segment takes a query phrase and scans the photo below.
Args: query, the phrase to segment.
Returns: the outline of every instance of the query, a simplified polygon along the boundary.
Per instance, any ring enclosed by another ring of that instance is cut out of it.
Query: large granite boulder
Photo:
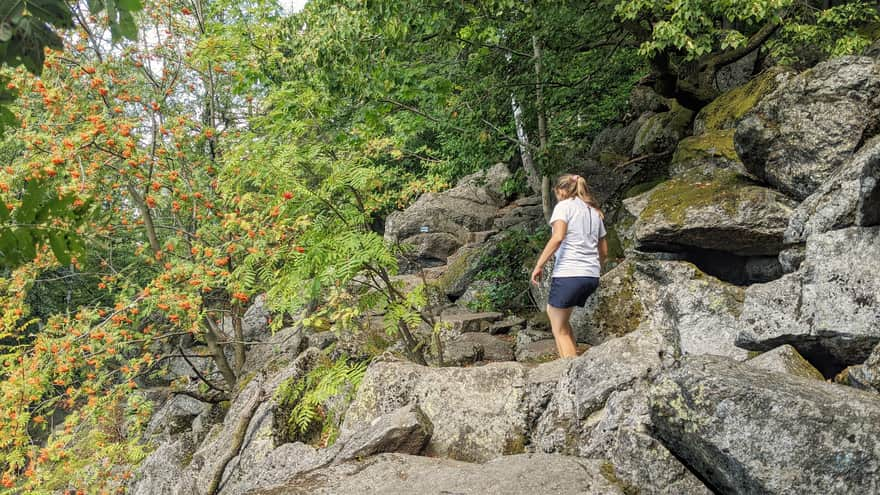
[[[877,133],[880,114],[880,63],[868,57],[845,56],[824,62],[785,81],[772,93],[764,98],[738,125],[734,138],[737,152],[747,169],[766,182],[797,199],[803,199],[813,193],[839,168],[850,159],[862,141]]]
[[[552,362],[531,368],[515,362],[498,362],[476,367],[431,368],[403,361],[378,361],[371,364],[360,385],[355,399],[349,407],[340,431],[340,437],[362,429],[376,418],[408,404],[416,404],[433,425],[433,433],[424,452],[428,455],[477,462],[484,462],[498,456],[523,452],[530,427],[530,418],[537,415],[547,390],[541,383],[554,383],[562,369]],[[550,369],[554,373],[540,374],[544,369]]]
[[[589,438],[592,416],[602,411],[610,395],[616,391],[629,389],[639,380],[648,377],[651,372],[660,368],[662,364],[666,345],[662,337],[652,332],[644,333],[636,332],[593,347],[573,360],[562,376],[549,402],[531,434],[531,443],[537,451],[562,453],[576,455],[581,447]]]
[[[710,492],[657,441],[651,437],[643,384],[646,379],[661,368],[671,351],[669,344],[662,336],[652,332],[635,332],[592,348],[573,360],[559,381],[546,408],[533,429],[530,448],[540,452],[553,452],[584,457],[603,458],[609,460],[616,477],[627,484],[634,492],[649,494],[705,494]]]
[[[583,308],[576,308],[570,320],[577,340],[596,345],[615,337],[622,336],[641,328],[652,329],[665,335],[675,344],[676,352],[691,354],[710,353],[745,360],[747,353],[733,344],[737,334],[736,323],[742,307],[743,289],[706,274],[689,262],[646,259],[633,256],[602,276],[599,288]],[[548,283],[531,289],[541,308],[546,305]]]
[[[582,457],[607,459],[613,467],[615,476],[631,487],[633,493],[648,495],[706,495],[713,493],[658,440],[653,436],[647,392],[648,381],[637,381],[633,387],[613,392],[606,401],[604,409],[591,417],[590,433],[578,449],[578,455]]]
[[[241,451],[225,466],[220,494],[239,494],[253,487],[268,486],[284,481],[297,466],[303,469],[312,467],[319,462],[321,455],[312,447],[299,443],[281,443],[275,431],[275,416],[277,412],[277,404],[274,398],[260,403],[249,422]],[[253,402],[259,399],[261,391],[266,391],[270,394],[286,381],[302,377],[317,363],[319,352],[316,348],[309,348],[286,366],[274,372],[258,373],[251,377],[231,403],[223,421],[213,426],[193,454],[190,462],[179,481],[178,494],[197,494],[206,492],[216,471],[220,466],[233,444],[233,439],[240,424],[245,420]]]
[[[438,193],[426,193],[421,196],[410,206],[404,210],[391,213],[386,220],[384,238],[392,243],[398,241],[416,245],[416,257],[442,262],[461,245],[468,242],[469,233],[491,230],[498,210],[505,202],[502,185],[511,175],[506,165],[500,162],[490,169],[464,177],[454,188]]]
[[[337,441],[341,446],[333,458],[335,463],[386,452],[396,452],[417,455],[422,451],[431,436],[433,426],[421,410],[415,404],[411,404],[374,419],[367,428],[353,432],[347,437],[340,437]]]
[[[735,129],[744,116],[764,97],[772,92],[783,82],[792,76],[791,72],[779,67],[774,67],[753,78],[746,83],[723,93],[699,111],[694,120],[693,129],[694,136],[721,131]]]
[[[880,489],[880,399],[877,395],[838,385],[782,373],[774,373],[715,356],[692,356],[683,358],[681,365],[659,375],[650,391],[651,418],[654,432],[673,453],[693,470],[718,493],[819,493],[828,494],[877,493]]]
[[[609,495],[625,495],[627,487],[614,477],[607,463],[597,460],[555,455],[526,453],[501,457],[482,464],[469,463],[455,460],[398,454],[383,454],[360,461],[353,461],[301,474],[286,484],[266,490],[252,490],[248,495],[376,495],[426,493],[472,495],[494,494],[517,495],[533,495],[539,493],[548,493],[568,495],[596,494]]]
[[[880,224],[880,136],[871,139],[860,148],[853,158],[848,161],[813,193],[798,206],[792,215],[784,239],[786,243],[795,243],[804,242],[811,235],[854,225],[869,226]]]
[[[880,227],[859,228],[858,226],[810,236],[807,240],[805,258],[798,271],[768,283],[752,285],[746,289],[745,301],[739,323],[740,331],[736,339],[736,345],[753,350],[768,350],[783,344],[791,344],[827,376],[846,365],[859,364],[867,358],[872,349],[880,340],[880,279],[877,275],[876,264],[880,256]]]
[[[678,251],[685,247],[718,250],[742,256],[776,255],[782,247],[783,235],[795,204],[780,193],[758,185],[746,177],[731,169],[710,168],[693,168],[676,178],[671,179],[644,193],[646,200],[634,226],[636,246],[640,249],[671,251]],[[634,203],[641,198],[632,198]]]

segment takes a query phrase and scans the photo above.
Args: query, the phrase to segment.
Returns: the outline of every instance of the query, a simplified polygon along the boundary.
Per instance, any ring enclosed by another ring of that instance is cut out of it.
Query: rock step
[[[527,453],[502,457],[482,464],[401,454],[383,454],[361,461],[354,461],[306,473],[277,488],[249,492],[249,495],[344,495],[434,493],[469,495],[495,494],[518,495],[533,495],[537,493],[551,493],[565,495],[598,494],[609,495],[625,494],[624,489],[606,463],[600,460],[584,459],[572,456]]]

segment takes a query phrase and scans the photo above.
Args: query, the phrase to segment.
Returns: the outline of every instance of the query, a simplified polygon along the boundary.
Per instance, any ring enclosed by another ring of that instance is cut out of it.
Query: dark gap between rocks
[[[794,346],[802,356],[806,360],[812,365],[827,379],[832,379],[851,364],[858,364],[856,363],[846,363],[839,360],[832,355],[826,348],[816,343],[811,345],[803,345],[793,344]]]
[[[757,283],[764,283],[780,278],[784,273],[777,256],[741,256],[722,251],[716,250],[682,246],[679,250],[672,252],[667,251],[646,249],[641,252],[652,254],[660,259],[687,261],[695,265],[703,272],[725,282],[740,286],[745,286]]]

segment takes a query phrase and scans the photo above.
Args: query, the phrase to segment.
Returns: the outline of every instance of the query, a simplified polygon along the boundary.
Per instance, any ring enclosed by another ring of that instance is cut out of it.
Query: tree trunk
[[[151,214],[150,209],[145,200],[137,191],[132,184],[128,184],[128,191],[139,210],[143,218],[145,231],[152,251],[155,254],[160,252],[161,248]]]
[[[243,368],[244,368],[246,356],[243,331],[242,326],[242,308],[239,304],[235,304],[232,309],[232,318],[234,333],[234,342],[232,343],[234,351],[235,368],[234,372],[239,377]]]
[[[237,379],[234,371],[230,366],[221,346],[218,342],[218,336],[221,332],[217,326],[210,317],[206,316],[205,319],[207,326],[205,334],[205,341],[212,356],[227,385],[227,390],[231,393],[235,387]]]
[[[546,114],[544,106],[542,76],[542,44],[534,34],[532,38],[534,57],[534,64],[536,79],[536,107],[538,127],[539,147],[539,157],[542,162],[545,160],[548,144],[546,118]],[[540,190],[542,198],[542,209],[545,221],[547,221],[551,218],[553,205],[550,188],[550,179],[548,175],[542,173],[541,178],[541,186]],[[542,170],[546,170],[546,167],[541,167]]]
[[[536,168],[532,154],[528,136],[523,120],[521,107],[516,100],[515,96],[511,93],[511,102],[519,147],[524,169],[526,173],[528,185],[533,192],[537,194],[541,194],[541,176]]]

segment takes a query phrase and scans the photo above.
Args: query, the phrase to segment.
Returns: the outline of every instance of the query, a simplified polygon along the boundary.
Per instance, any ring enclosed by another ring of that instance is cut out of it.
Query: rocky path
[[[416,259],[440,295],[441,319],[450,323],[443,366],[421,366],[387,354],[371,363],[351,404],[343,410],[338,440],[325,449],[283,440],[276,434],[283,412],[272,398],[259,404],[248,425],[242,450],[225,467],[219,494],[390,493],[801,494],[880,493],[880,273],[880,141],[880,63],[870,57],[845,57],[828,61],[800,74],[773,69],[724,94],[697,114],[635,91],[632,119],[600,133],[585,166],[601,200],[608,200],[608,220],[625,258],[603,276],[601,290],[572,319],[583,352],[576,358],[551,360],[556,351],[545,320],[467,310],[482,256],[491,254],[505,230],[543,225],[539,202],[527,197],[506,205],[499,188],[510,173],[503,164],[466,179],[450,191],[422,196],[412,207],[388,218],[386,238],[416,245]],[[142,464],[129,490],[137,494],[203,494],[255,395],[308,372],[319,352],[336,338],[292,328],[264,338],[272,346],[256,346],[247,358],[254,374],[226,408],[179,396],[161,403],[148,433],[159,446]],[[666,161],[630,161],[643,152],[667,157]],[[411,285],[422,281],[411,268],[399,279]],[[542,307],[546,290],[536,287],[533,296]],[[608,159],[626,164],[609,175]]]

